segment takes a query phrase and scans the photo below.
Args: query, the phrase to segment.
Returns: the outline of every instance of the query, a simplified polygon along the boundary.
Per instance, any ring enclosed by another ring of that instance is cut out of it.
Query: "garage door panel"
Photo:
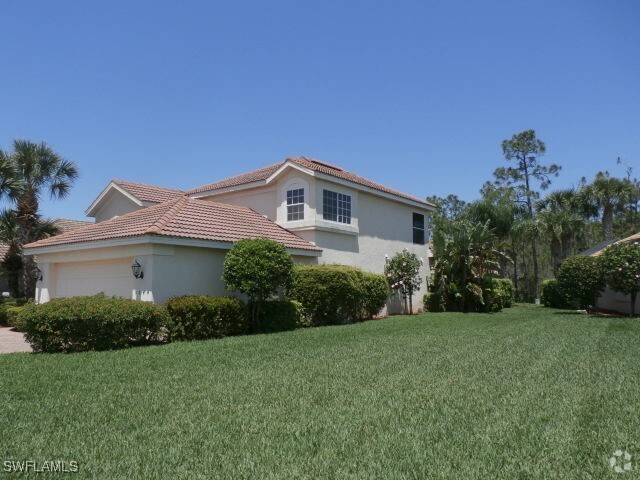
[[[115,296],[127,298],[131,298],[132,286],[133,285],[129,258],[123,260],[92,262],[75,262],[55,265],[55,277],[56,291],[55,296],[62,297],[93,295],[101,292],[108,296]]]

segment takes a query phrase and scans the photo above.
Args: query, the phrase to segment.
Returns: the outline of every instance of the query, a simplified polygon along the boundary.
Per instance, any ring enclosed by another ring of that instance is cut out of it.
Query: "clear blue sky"
[[[471,201],[496,167],[504,164],[499,144],[514,133],[533,127],[548,146],[545,161],[562,164],[564,170],[553,186],[566,187],[604,168],[623,176],[615,161],[619,155],[640,174],[640,5],[636,0],[596,1],[314,1],[106,1],[2,0],[0,19],[0,147],[10,149],[14,137],[46,142],[79,166],[81,176],[67,201],[43,204],[47,216],[77,218],[112,177],[180,188],[194,187],[298,155],[316,157],[417,196],[456,194]]]

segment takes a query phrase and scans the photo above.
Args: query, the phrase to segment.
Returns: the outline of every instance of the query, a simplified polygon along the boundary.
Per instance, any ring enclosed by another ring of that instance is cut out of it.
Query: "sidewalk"
[[[10,327],[0,327],[0,354],[19,352],[31,352],[32,350],[29,344],[24,340],[24,336],[22,333],[13,331]]]

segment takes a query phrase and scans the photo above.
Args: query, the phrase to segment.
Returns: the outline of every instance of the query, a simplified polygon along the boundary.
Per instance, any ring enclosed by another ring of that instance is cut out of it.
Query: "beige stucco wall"
[[[94,217],[96,222],[99,222],[110,219],[116,216],[120,216],[137,210],[143,208],[135,203],[120,192],[112,188],[107,194],[101,203],[100,208],[94,212]]]
[[[275,188],[260,188],[247,190],[226,192],[221,194],[200,198],[205,200],[248,207],[265,216],[272,220],[276,219],[276,192]]]
[[[53,298],[96,294],[101,292],[107,295],[161,303],[173,296],[190,294],[220,296],[225,295],[238,295],[225,289],[222,279],[224,257],[227,250],[199,247],[144,244],[72,251],[61,253],[41,254],[37,255],[37,262],[43,273],[43,280],[37,283],[36,298],[37,303],[43,303]],[[132,276],[131,265],[136,259],[142,266],[144,278],[136,279]],[[302,263],[317,263],[317,257],[293,256],[295,262]]]

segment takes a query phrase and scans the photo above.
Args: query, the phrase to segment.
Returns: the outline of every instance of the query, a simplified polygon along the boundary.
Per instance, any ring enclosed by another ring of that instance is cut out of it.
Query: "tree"
[[[496,240],[490,228],[488,223],[473,222],[467,219],[459,219],[449,223],[446,230],[435,230],[434,235],[434,249],[435,253],[434,276],[434,283],[435,293],[447,307],[467,312],[473,309],[480,310],[479,306],[484,305],[483,286],[488,278],[497,276],[499,267],[498,260],[502,254],[495,247]]]
[[[608,286],[615,291],[630,296],[630,308],[631,316],[635,316],[635,306],[637,295],[640,290],[640,245],[637,241],[630,243],[618,243],[611,245],[605,249],[602,255],[601,264],[605,279]]]
[[[22,256],[22,247],[26,244],[36,241],[41,233],[41,217],[39,213],[40,201],[44,193],[52,199],[61,199],[67,196],[78,174],[76,165],[72,162],[64,159],[44,142],[39,144],[26,140],[14,140],[14,151],[10,154],[3,152],[0,156],[0,176],[7,174],[0,182],[0,192],[5,193],[15,204],[15,220],[17,227],[17,248]],[[32,297],[35,293],[36,276],[35,263],[33,257],[29,256],[22,259],[22,292],[25,296]]]
[[[575,255],[564,260],[559,270],[557,278],[560,289],[567,294],[570,298],[578,301],[580,307],[587,308],[594,306],[598,297],[605,287],[605,280],[600,259],[595,257],[580,255]]]
[[[0,240],[8,246],[8,250],[5,256],[2,268],[2,274],[7,277],[9,288],[13,295],[20,296],[23,267],[23,259],[18,226],[16,219],[16,210],[6,209],[0,212]],[[33,236],[37,240],[43,239],[60,232],[54,222],[42,219],[38,216]]]
[[[609,172],[598,172],[594,180],[591,184],[584,186],[581,192],[582,197],[587,206],[591,208],[593,214],[601,213],[604,240],[609,241],[614,239],[613,229],[614,221],[614,211],[619,208],[629,201],[630,197],[634,194],[634,186],[631,181],[610,176]]]
[[[536,181],[543,190],[549,187],[552,176],[557,176],[562,167],[554,164],[547,166],[540,164],[538,158],[546,152],[546,145],[537,138],[534,130],[527,130],[514,135],[510,139],[502,141],[502,151],[506,160],[515,162],[515,167],[500,167],[493,172],[499,186],[513,187],[517,195],[517,201],[523,203],[530,218],[534,218],[534,201],[539,197],[539,193],[532,186]],[[535,237],[530,238],[532,254],[535,295],[538,296],[539,282],[538,252]]]
[[[397,253],[385,264],[385,275],[392,291],[399,292],[403,300],[405,313],[413,314],[412,299],[414,292],[419,289],[422,282],[419,271],[422,262],[415,254],[405,249]],[[408,302],[408,310],[407,307],[407,300]]]
[[[271,240],[257,238],[259,239],[246,239],[237,241],[225,256],[222,279],[227,289],[239,291],[247,295],[252,306],[252,317],[253,327],[257,327],[261,304],[280,290],[286,290],[291,284],[293,273],[293,261],[283,245]]]
[[[564,259],[570,256],[573,252],[584,227],[585,219],[580,213],[578,194],[572,189],[553,191],[537,204],[537,214],[536,219],[540,227],[541,232],[548,238],[552,258],[553,270],[556,275]]]

